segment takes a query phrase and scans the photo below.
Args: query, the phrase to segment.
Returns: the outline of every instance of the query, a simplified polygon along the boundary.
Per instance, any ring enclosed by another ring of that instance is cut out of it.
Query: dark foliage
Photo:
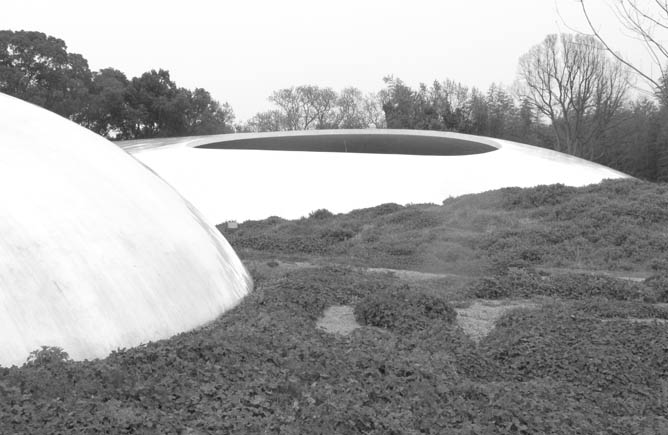
[[[665,185],[645,183],[634,180],[609,180],[598,184],[576,189],[575,194],[557,195],[558,201],[548,195],[552,204],[525,211],[525,218],[537,223],[530,225],[493,231],[480,238],[478,248],[484,250],[492,261],[518,266],[537,264],[572,265],[588,268],[622,269],[666,264],[668,253],[668,236],[660,229],[668,223],[668,191]],[[519,208],[513,212],[521,212],[527,201],[518,198],[534,198],[551,189],[543,186],[514,192],[509,203],[516,203]],[[510,205],[506,200],[505,207]]]
[[[210,326],[166,340],[116,352],[104,360],[72,363],[62,349],[42,348],[22,368],[0,368],[0,434],[95,433],[188,434],[238,433],[493,434],[668,434],[668,340],[667,309],[647,301],[665,300],[665,217],[662,210],[666,187],[622,180],[578,189],[571,195],[560,187],[493,192],[449,200],[442,206],[382,206],[341,215],[287,221],[276,217],[244,223],[228,237],[237,248],[249,246],[266,256],[256,269],[256,291]],[[460,303],[472,279],[479,278],[469,288],[486,298],[549,296],[533,299],[543,307],[515,310],[500,319],[491,334],[476,344],[457,325],[453,304]],[[324,263],[333,258],[358,264],[446,268],[462,273],[462,266],[478,261],[486,266],[466,277],[444,276],[405,283],[391,273],[369,273],[346,266],[306,267],[285,273],[281,255],[297,252]],[[643,283],[629,282],[601,274],[535,272],[534,266],[576,265],[588,258],[598,267],[655,269],[656,275]],[[355,305],[358,318],[368,324],[344,338],[316,329],[316,319],[331,305]],[[615,261],[605,256],[619,248]]]
[[[224,227],[220,227],[234,248],[268,253],[316,255],[358,265],[411,269],[432,272],[491,274],[510,268],[564,267],[588,270],[668,270],[668,236],[664,229],[668,222],[668,188],[662,184],[654,184],[627,179],[610,181],[578,188],[557,185],[520,189],[504,189],[449,199],[442,205],[407,205],[387,204],[320,219],[311,218],[288,221],[275,217],[266,220],[243,222],[235,232],[227,232]]]
[[[362,324],[384,328],[394,331],[406,331],[423,330],[437,323],[452,324],[456,317],[456,312],[444,299],[425,292],[422,292],[405,285],[388,288],[369,294],[358,303],[355,308],[355,315]]]
[[[653,293],[655,299],[659,302],[668,302],[668,276],[664,273],[653,275],[643,281],[644,285],[650,289]]]
[[[552,185],[540,185],[530,189],[516,188],[510,188],[502,189],[504,208],[509,209],[534,208],[560,204],[572,198],[576,194],[577,189],[573,187],[560,184],[554,184]]]
[[[368,274],[345,268],[304,269],[267,282],[239,306],[210,326],[171,339],[117,352],[104,360],[84,362],[58,361],[0,369],[0,432],[26,434],[78,433],[202,434],[225,433],[262,433],[473,434],[665,433],[668,332],[665,326],[601,320],[597,314],[558,304],[539,310],[514,312],[501,320],[495,332],[477,346],[452,325],[453,313],[441,301],[399,288],[395,277],[385,274]],[[325,305],[365,303],[390,299],[391,310],[420,318],[419,328],[362,328],[345,338],[318,331],[313,322]],[[444,309],[445,316],[425,311],[433,304]],[[399,306],[395,297],[403,297],[409,308]]]
[[[643,402],[656,410],[666,409],[662,397],[666,393],[661,386],[666,380],[665,365],[668,361],[668,328],[659,323],[642,323],[619,320],[605,321],[590,315],[584,316],[572,311],[570,305],[557,303],[538,310],[518,310],[510,313],[497,322],[496,329],[482,342],[482,353],[497,363],[503,378],[523,381],[544,378],[566,381],[591,387],[592,391],[611,395],[606,399],[611,404],[615,402],[615,394],[627,397],[627,410]],[[612,413],[623,413],[625,408],[611,408]]]
[[[597,297],[621,301],[642,300],[652,295],[643,284],[602,275],[579,273],[571,273],[559,274],[551,276],[539,274],[529,269],[520,269],[512,268],[501,274],[483,278],[472,284],[472,295],[479,298],[495,299],[512,297],[519,298],[527,298],[535,296],[549,296],[567,299],[585,299]]]
[[[42,346],[41,349],[37,350],[31,352],[25,365],[35,367],[47,367],[61,364],[69,360],[69,355],[62,348],[54,347]]]
[[[334,216],[329,210],[325,209],[319,209],[310,213],[309,216],[310,219],[327,219]]]
[[[573,310],[580,313],[600,318],[617,319],[643,319],[647,320],[660,319],[668,319],[668,309],[650,303],[635,301],[622,301],[612,300],[600,297],[588,298],[574,301],[568,306]]]
[[[92,73],[84,56],[67,52],[65,41],[38,32],[1,30],[0,35],[0,91],[38,105],[77,122],[99,134],[114,138],[125,139],[172,136],[198,135],[231,132],[234,118],[233,111],[227,103],[220,105],[205,89],[199,88],[192,90],[178,87],[171,79],[168,70],[152,70],[130,80],[122,72],[109,67]]]

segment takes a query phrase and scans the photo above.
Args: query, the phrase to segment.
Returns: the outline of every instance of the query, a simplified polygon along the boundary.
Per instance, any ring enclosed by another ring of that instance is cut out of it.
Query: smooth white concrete
[[[252,288],[251,279],[229,244],[193,207],[160,178],[112,143],[50,112],[0,93],[0,267],[0,366],[21,365],[31,352],[43,346],[60,346],[74,359],[102,357],[114,350],[172,336],[212,320],[239,302]]]
[[[561,183],[574,186],[596,183],[608,178],[622,178],[628,175],[589,161],[542,148],[502,140],[444,132],[401,130],[334,130],[320,131],[238,134],[132,141],[119,144],[167,180],[206,215],[213,222],[219,223],[229,220],[261,219],[274,215],[286,218],[298,218],[322,207],[336,213],[392,202],[401,204],[414,203],[440,203],[448,197],[512,186],[529,187],[541,184]],[[210,149],[198,148],[232,141],[308,136],[316,142],[321,135],[378,135],[389,138],[396,136],[432,136],[442,138],[445,149],[453,139],[480,142],[495,150],[481,154],[449,156],[325,152]]]

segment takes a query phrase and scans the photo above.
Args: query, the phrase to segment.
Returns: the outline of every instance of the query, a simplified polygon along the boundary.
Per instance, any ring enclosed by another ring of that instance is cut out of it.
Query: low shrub
[[[272,283],[269,291],[265,291],[265,299],[264,303],[274,307],[280,307],[291,310],[314,320],[321,316],[326,307],[334,305],[354,305],[369,294],[373,294],[395,285],[398,281],[396,277],[389,273],[367,273],[344,266],[321,267],[307,268],[291,272],[284,277]]]
[[[35,350],[30,353],[24,366],[35,367],[45,367],[62,364],[70,360],[68,353],[59,347],[42,346],[39,350]]]
[[[519,310],[499,320],[497,329],[477,345],[452,323],[455,314],[434,294],[424,297],[419,289],[401,287],[391,274],[365,273],[351,268],[329,267],[300,269],[285,275],[272,275],[264,282],[262,291],[253,292],[238,305],[209,326],[164,340],[114,352],[104,360],[39,364],[0,369],[0,434],[94,433],[189,434],[207,433],[350,434],[535,434],[605,433],[618,435],[667,432],[665,372],[668,362],[668,328],[664,325],[647,325],[618,320],[603,322],[593,314],[574,309],[576,301],[548,306],[541,310]],[[396,329],[360,328],[345,338],[318,330],[313,323],[323,306],[368,301],[381,294],[393,295],[388,310],[399,314]],[[624,302],[626,312],[645,309],[634,303]],[[439,291],[440,285],[426,286],[424,291]],[[407,317],[415,323],[401,325]]]
[[[627,280],[602,275],[579,273],[568,273],[551,276],[546,287],[549,291],[548,296],[556,296],[569,299],[579,299],[595,297],[599,297],[621,301],[642,300],[645,294],[645,288],[640,284]]]
[[[649,324],[618,320],[604,322],[591,316],[581,316],[574,312],[570,304],[555,303],[538,310],[516,310],[508,313],[497,322],[495,330],[481,342],[481,353],[496,363],[502,377],[507,380],[524,381],[549,377],[554,380],[566,381],[590,387],[595,391],[615,395],[623,395],[627,398],[629,407],[650,398],[651,407],[661,407],[662,384],[668,362],[668,328],[661,324]],[[624,412],[619,408],[610,412]]]
[[[354,237],[357,233],[352,229],[341,226],[337,226],[339,227],[325,228],[318,232],[318,236],[326,241],[327,245],[330,245],[342,242],[350,239]]]
[[[502,204],[505,209],[523,209],[557,205],[570,199],[577,193],[577,188],[560,184],[554,184],[550,185],[541,185],[530,188],[510,188],[500,189],[504,199]]]
[[[599,297],[595,297],[576,301],[569,305],[575,314],[579,313],[607,319],[617,318],[626,319],[630,318],[639,319],[668,319],[668,309],[662,308],[650,303],[634,301],[623,301],[611,300]]]
[[[580,273],[571,273],[551,275],[541,275],[531,269],[519,268],[510,268],[506,272],[479,279],[472,284],[470,291],[474,297],[491,299],[508,298],[526,298],[536,296],[545,296],[558,297],[566,299],[585,299],[597,297],[621,301],[641,301],[650,297],[648,290],[643,284],[603,275]]]
[[[402,210],[400,210],[387,216],[385,222],[396,225],[401,225],[407,229],[412,230],[435,227],[442,224],[442,220],[434,211],[426,210],[424,206],[409,206]]]
[[[526,269],[511,268],[505,273],[479,279],[472,284],[471,293],[475,298],[490,299],[495,299],[517,297],[529,297],[546,293],[545,286],[541,276],[534,272]]]
[[[326,209],[319,209],[314,211],[313,211],[308,215],[309,219],[314,219],[321,220],[330,218],[334,216],[335,215],[328,210]]]
[[[355,307],[355,315],[362,324],[384,328],[394,331],[404,332],[424,329],[435,323],[442,323],[449,324],[453,323],[456,317],[456,311],[442,298],[426,292],[416,290],[406,285],[394,286],[366,295]]]
[[[661,302],[665,303],[668,302],[668,275],[664,273],[652,275],[642,282],[652,293],[653,297],[656,302]]]
[[[398,204],[394,203],[385,203],[378,206],[368,208],[352,210],[349,214],[350,216],[356,218],[373,218],[386,215],[391,214],[403,209],[404,207]]]

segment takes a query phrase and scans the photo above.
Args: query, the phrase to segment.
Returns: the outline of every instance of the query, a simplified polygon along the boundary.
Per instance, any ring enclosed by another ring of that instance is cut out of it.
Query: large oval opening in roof
[[[165,178],[216,223],[231,220],[263,219],[273,215],[289,218],[298,218],[320,208],[339,213],[389,202],[401,203],[439,203],[448,197],[513,186],[524,187],[546,184],[561,183],[574,186],[598,182],[605,178],[618,178],[626,175],[594,163],[550,150],[492,138],[434,131],[369,129],[365,130],[321,130],[226,134],[175,138],[140,139],[118,144]]]
[[[468,155],[480,154],[495,151],[496,147],[480,142],[458,138],[432,135],[405,134],[397,134],[388,132],[388,134],[325,134],[256,136],[240,137],[236,134],[234,139],[219,141],[197,146],[197,148],[237,150],[292,151],[382,154],[445,156]]]

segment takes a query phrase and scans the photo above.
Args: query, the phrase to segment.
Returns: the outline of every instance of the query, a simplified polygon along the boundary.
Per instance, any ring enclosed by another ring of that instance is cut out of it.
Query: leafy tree
[[[596,161],[603,164],[644,179],[655,180],[659,179],[658,168],[658,162],[656,158],[656,146],[658,137],[660,133],[660,111],[655,102],[645,98],[634,102],[628,107],[621,110],[614,125],[599,142],[598,158]]]
[[[179,94],[179,89],[171,79],[168,71],[160,69],[159,71],[152,70],[132,79],[128,91],[127,99],[134,115],[131,124],[126,125],[129,131],[124,134],[135,138],[163,136],[172,136],[185,131],[185,122],[178,117],[178,112],[185,109],[187,97]]]
[[[466,106],[468,114],[468,120],[462,132],[465,133],[480,135],[489,135],[488,121],[489,115],[489,111],[488,102],[484,94],[476,88],[472,88]]]
[[[67,47],[64,41],[39,32],[2,30],[0,34],[0,91],[38,105],[74,120],[80,120],[92,78],[87,62],[81,55],[67,52]]]
[[[222,105],[211,98],[209,92],[199,87],[193,91],[183,88],[179,88],[171,79],[168,71],[162,69],[157,71],[152,70],[137,78],[133,78],[128,87],[126,98],[127,105],[126,120],[120,127],[122,138],[133,138],[175,136],[227,133],[233,131],[232,125],[234,118],[234,114],[230,106],[226,103]]]
[[[450,80],[446,80],[441,82],[434,81],[430,89],[432,96],[433,103],[440,119],[442,130],[453,131],[464,131],[466,127],[468,116],[467,103],[469,96],[469,88],[459,83]]]
[[[111,68],[106,68],[96,72],[94,72],[87,107],[83,118],[80,122],[89,129],[103,136],[110,136],[125,130],[124,126],[130,122],[134,114],[127,101],[127,95],[130,82],[121,71]]]
[[[518,110],[512,98],[500,85],[492,84],[488,90],[486,97],[488,115],[487,128],[487,136],[496,137],[507,137],[514,119],[519,115]]]
[[[383,90],[382,96],[383,102],[382,107],[385,114],[388,129],[411,129],[415,128],[416,114],[416,93],[400,79],[389,76],[382,79],[386,83],[387,89]]]
[[[219,134],[233,132],[232,124],[234,120],[234,114],[231,106],[227,103],[221,104],[212,98],[209,92],[202,88],[197,88],[192,92],[186,89],[179,90],[186,98],[188,103],[184,111],[186,134],[193,135]]]

